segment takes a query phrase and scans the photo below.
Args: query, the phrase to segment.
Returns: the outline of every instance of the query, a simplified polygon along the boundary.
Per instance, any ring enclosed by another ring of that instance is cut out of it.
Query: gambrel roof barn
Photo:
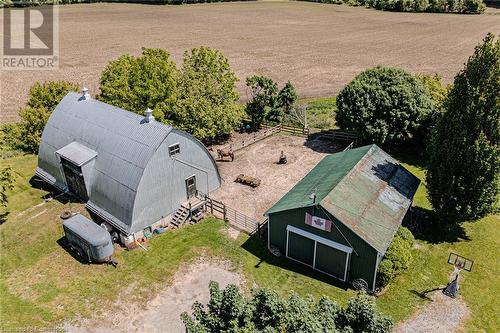
[[[269,217],[268,231],[269,245],[276,247],[288,257],[345,282],[361,277],[367,282],[370,289],[374,288],[377,268],[408,210],[419,185],[419,179],[412,174],[376,145],[370,145],[324,157],[320,163],[266,213]]]
[[[37,175],[50,184],[64,191],[68,191],[85,201],[87,208],[126,235],[135,233],[176,211],[181,205],[199,192],[207,194],[220,186],[221,180],[215,161],[202,143],[192,136],[182,131],[155,121],[149,109],[144,117],[90,98],[87,92],[83,94],[73,93],[67,94],[51,115],[43,132],[39,152]]]

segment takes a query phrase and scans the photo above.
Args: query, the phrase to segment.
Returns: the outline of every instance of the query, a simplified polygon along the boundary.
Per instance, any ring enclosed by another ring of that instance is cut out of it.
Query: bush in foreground
[[[428,194],[433,207],[440,218],[447,222],[454,223],[460,221],[480,218],[498,209],[500,186],[500,39],[495,40],[495,35],[488,34],[482,43],[475,48],[475,52],[468,60],[464,69],[457,74],[445,104],[445,112],[434,129],[429,147],[429,163],[427,175]]]
[[[287,298],[281,297],[277,292],[267,289],[256,288],[252,292],[251,297],[246,298],[235,285],[230,285],[221,291],[217,282],[210,282],[210,300],[206,306],[196,302],[193,306],[193,316],[183,313],[181,317],[188,333],[215,332],[262,332],[271,333],[286,332],[290,333],[297,332],[390,332],[393,326],[392,320],[378,312],[372,297],[362,293],[349,300],[347,307],[343,308],[325,296],[316,301],[311,297],[303,298],[294,293]]]
[[[398,68],[376,67],[367,70],[358,75],[346,86],[342,89],[337,98],[337,106],[336,121],[341,128],[357,132],[362,139],[380,144],[400,144],[410,142],[428,121],[433,112],[434,106],[428,91],[422,82],[407,72]]]

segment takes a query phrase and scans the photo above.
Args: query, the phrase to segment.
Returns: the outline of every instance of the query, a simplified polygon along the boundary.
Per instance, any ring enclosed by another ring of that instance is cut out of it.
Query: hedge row
[[[145,4],[162,5],[166,4],[177,5],[183,4],[206,3],[224,2],[247,1],[257,1],[255,0],[0,0],[0,7],[26,7],[44,5],[63,4],[86,3],[110,2],[121,3],[136,3]]]
[[[382,10],[408,12],[428,12],[451,13],[455,13],[474,14],[483,13],[486,7],[483,0],[298,0],[301,1],[305,1],[335,4],[345,4],[353,6],[364,6]]]
[[[400,227],[386,253],[384,258],[380,263],[377,274],[377,287],[383,287],[385,286],[398,275],[408,268],[412,260],[411,247],[412,249],[415,239],[411,232],[406,227]]]

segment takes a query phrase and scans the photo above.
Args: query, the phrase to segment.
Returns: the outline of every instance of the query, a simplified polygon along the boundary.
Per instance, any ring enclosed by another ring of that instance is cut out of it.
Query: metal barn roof
[[[411,203],[420,181],[412,174],[376,145],[370,145],[327,156],[307,175],[265,214],[270,214],[291,209],[312,206],[314,201],[310,197],[313,191],[316,195],[316,201],[321,207],[363,239],[375,249],[381,253],[385,253]]]
[[[76,142],[72,142],[55,152],[57,154],[66,159],[70,161],[76,165],[81,166],[96,157],[98,153],[95,151]]]
[[[81,94],[72,92],[67,94],[54,110],[49,119],[43,133],[39,153],[39,166],[36,171],[37,175],[59,187],[65,184],[59,181],[65,177],[56,166],[60,164],[54,151],[70,159],[74,159],[78,164],[86,160],[94,154],[98,154],[93,165],[93,186],[89,194],[90,200],[88,204],[97,210],[106,212],[114,217],[125,230],[131,221],[135,194],[145,168],[155,152],[171,131],[171,127],[155,121],[145,122],[144,117],[99,101],[94,99],[82,99]]]

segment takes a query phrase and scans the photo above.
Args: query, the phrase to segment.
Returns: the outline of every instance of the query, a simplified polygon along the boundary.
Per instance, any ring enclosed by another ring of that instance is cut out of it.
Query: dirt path
[[[231,162],[217,162],[223,181],[221,188],[211,194],[212,198],[223,202],[230,207],[258,221],[264,220],[263,214],[297,183],[301,179],[328,153],[340,151],[346,145],[335,145],[327,141],[317,140],[308,140],[301,137],[278,134],[253,144],[235,152],[235,160]],[[235,182],[236,177],[241,173],[261,179],[261,186],[254,188]],[[282,150],[287,157],[288,163],[283,165],[276,164]],[[236,136],[236,142],[240,136]]]
[[[394,331],[396,333],[426,333],[430,332],[449,333],[460,331],[463,327],[464,320],[469,316],[470,312],[465,303],[461,298],[453,299],[444,295],[441,291],[436,291],[431,294],[427,295],[433,300],[420,310],[411,318],[399,324]]]
[[[103,315],[103,318],[97,318],[83,321],[75,325],[69,324],[64,328],[71,333],[110,333],[133,332],[167,332],[171,333],[184,332],[184,327],[179,315],[185,311],[190,311],[192,304],[196,301],[206,303],[209,299],[208,285],[210,281],[217,281],[222,288],[230,284],[242,285],[242,278],[238,273],[231,271],[231,264],[227,262],[200,261],[181,269],[175,276],[173,284],[168,288],[161,292],[144,307],[124,301],[120,302],[113,307],[113,311]]]
[[[106,64],[125,53],[136,55],[141,52],[141,47],[158,47],[168,50],[176,62],[180,64],[184,50],[203,45],[218,49],[225,54],[240,80],[237,85],[242,98],[246,99],[245,78],[250,75],[267,75],[282,84],[290,79],[302,97],[334,95],[359,72],[371,66],[382,65],[402,67],[412,72],[438,72],[449,83],[487,32],[500,33],[499,10],[490,10],[482,15],[433,14],[384,12],[365,8],[291,1],[265,2],[247,2],[200,4],[181,6],[166,6],[104,3],[64,5],[59,8],[60,64],[58,70],[42,71],[0,71],[0,123],[18,120],[17,110],[25,103],[29,88],[35,81],[59,80],[64,79],[88,86],[92,95],[97,94],[99,76]]]

